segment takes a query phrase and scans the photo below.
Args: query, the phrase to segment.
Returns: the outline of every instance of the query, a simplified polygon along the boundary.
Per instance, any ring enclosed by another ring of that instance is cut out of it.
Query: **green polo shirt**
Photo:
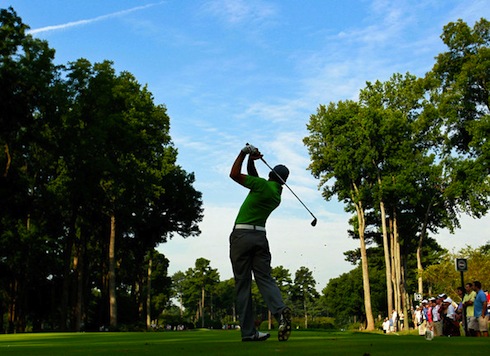
[[[250,224],[265,227],[266,221],[273,210],[278,207],[281,201],[282,186],[277,182],[267,180],[263,178],[247,175],[243,185],[250,189],[250,191],[240,208],[239,212],[235,221],[235,224]]]

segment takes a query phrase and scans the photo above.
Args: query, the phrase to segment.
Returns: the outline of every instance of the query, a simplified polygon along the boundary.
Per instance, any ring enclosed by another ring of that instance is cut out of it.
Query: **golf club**
[[[294,192],[287,184],[277,172],[267,163],[263,157],[260,157],[260,158],[267,167],[276,174],[276,175],[280,180],[290,191],[298,200],[303,206],[311,215],[314,218],[312,222],[311,223],[312,226],[316,226],[317,222],[317,218],[314,215],[308,208]],[[246,145],[248,146],[249,144],[247,143]]]

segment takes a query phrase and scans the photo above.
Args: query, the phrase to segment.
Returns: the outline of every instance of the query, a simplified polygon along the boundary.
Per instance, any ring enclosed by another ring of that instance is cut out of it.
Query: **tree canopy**
[[[25,331],[28,323],[35,330],[48,321],[52,329],[68,330],[96,329],[102,325],[118,328],[117,299],[130,304],[133,311],[125,313],[124,321],[131,314],[138,320],[151,320],[151,291],[143,292],[153,274],[154,303],[165,305],[169,297],[164,282],[168,264],[163,256],[155,255],[155,248],[176,234],[184,237],[199,235],[199,223],[203,218],[202,196],[193,186],[195,176],[176,165],[177,153],[170,136],[170,121],[165,105],[155,105],[153,95],[128,72],[116,73],[110,60],[92,64],[83,58],[62,66],[53,65],[54,51],[46,43],[26,34],[28,28],[11,8],[0,10],[0,141],[4,150],[0,162],[2,172],[0,188],[0,267],[2,274],[0,312],[8,311],[8,331]],[[44,305],[42,315],[38,310],[39,301],[33,299],[36,294]]]
[[[472,29],[461,20],[444,26],[442,38],[449,51],[438,55],[433,69],[422,79],[409,74],[395,74],[386,82],[367,83],[360,93],[358,101],[348,100],[319,106],[316,113],[311,116],[307,128],[310,134],[303,139],[311,158],[310,170],[313,176],[320,179],[320,188],[326,201],[335,196],[345,204],[345,211],[354,212],[352,236],[360,240],[360,261],[362,268],[366,329],[374,329],[371,306],[368,253],[365,248],[370,239],[384,248],[388,311],[393,303],[397,310],[406,310],[410,302],[405,277],[410,275],[407,262],[415,253],[418,263],[419,293],[423,292],[422,277],[423,273],[422,250],[431,232],[435,233],[443,227],[452,231],[459,226],[459,213],[463,212],[479,218],[488,212],[489,204],[489,166],[488,153],[482,150],[488,143],[489,102],[488,77],[490,72],[489,41],[490,23],[482,18]]]

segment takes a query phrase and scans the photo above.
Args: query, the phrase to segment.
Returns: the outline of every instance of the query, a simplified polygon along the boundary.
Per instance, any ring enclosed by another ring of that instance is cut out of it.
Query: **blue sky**
[[[272,215],[267,225],[274,266],[282,265],[293,273],[303,265],[311,269],[320,291],[330,279],[350,270],[352,266],[344,260],[343,252],[358,247],[358,243],[347,238],[348,216],[336,200],[325,202],[317,188],[318,183],[308,171],[309,156],[301,140],[308,135],[306,125],[320,104],[355,98],[368,81],[387,80],[395,73],[410,73],[422,76],[433,67],[435,56],[446,49],[439,37],[445,24],[461,18],[471,26],[481,17],[490,18],[490,6],[483,0],[398,1],[378,0],[353,1],[241,0],[165,1],[107,0],[103,1],[43,0],[1,0],[0,7],[12,6],[30,27],[33,36],[47,40],[56,51],[56,63],[64,64],[82,57],[94,62],[113,60],[116,70],[132,72],[141,84],[147,84],[157,103],[166,105],[171,121],[171,136],[179,152],[178,164],[196,175],[196,188],[203,193],[205,216],[200,237],[183,239],[178,236],[159,248],[170,260],[170,273],[191,268],[198,257],[208,258],[224,280],[232,277],[228,253],[228,238],[237,211],[247,192],[228,178],[230,168],[241,147],[248,141],[258,147],[269,164],[284,163],[292,170],[288,184],[319,219],[316,228],[310,226],[311,216],[286,189],[283,194],[283,203]],[[444,230],[436,237],[442,246],[455,251],[466,245],[478,247],[490,240],[490,218],[477,220],[462,216],[462,229],[451,235]],[[259,174],[265,176],[269,170],[258,161]]]

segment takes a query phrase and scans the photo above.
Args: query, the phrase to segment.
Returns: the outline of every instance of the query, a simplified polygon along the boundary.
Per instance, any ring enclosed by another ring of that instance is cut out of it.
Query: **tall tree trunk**
[[[77,215],[75,211],[72,211],[71,214],[69,231],[66,238],[63,253],[63,280],[60,311],[60,327],[61,331],[68,331],[68,313],[69,308],[70,292],[72,284],[72,266],[74,257],[73,254],[73,250],[75,247],[75,242],[78,228],[77,219]]]
[[[386,276],[387,298],[387,315],[389,316],[393,308],[393,294],[391,272],[390,247],[388,239],[388,233],[386,223],[386,214],[383,200],[382,202],[381,200],[380,205],[381,216],[383,239],[383,244],[385,263]]]
[[[358,201],[353,195],[352,199],[355,203],[356,212],[358,217],[360,246],[361,260],[362,271],[363,279],[364,301],[366,317],[366,331],[373,331],[375,328],[371,302],[370,292],[369,273],[367,255],[365,239],[365,218],[364,209],[362,205],[362,201]],[[353,186],[354,190],[357,196],[360,196],[356,185],[354,183]]]
[[[418,279],[418,293],[422,295],[423,293],[423,276],[422,253],[422,249],[423,241],[425,240],[427,232],[427,228],[430,214],[431,208],[434,198],[434,195],[429,202],[424,218],[423,225],[420,234],[419,241],[417,249],[417,257]]]
[[[152,267],[152,263],[151,252],[149,252],[148,266],[147,281],[147,286],[146,307],[146,324],[147,330],[149,330],[151,326],[151,283]]]
[[[422,295],[423,293],[423,276],[422,278],[423,272],[423,268],[421,255],[423,239],[424,239],[424,235],[425,234],[421,233],[417,249],[417,260],[418,280],[418,293]]]
[[[396,211],[393,211],[393,226],[394,248],[394,254],[395,276],[395,288],[396,292],[395,309],[399,315],[402,308],[402,293],[401,264],[400,243],[397,225],[397,218]]]
[[[11,157],[9,149],[9,145],[6,143],[5,142],[4,149],[4,150],[6,158],[6,163],[4,172],[3,176],[6,177],[7,177],[8,173],[11,163]]]
[[[394,302],[393,309],[397,311],[399,310],[399,292],[397,276],[398,274],[397,269],[397,265],[396,252],[397,248],[396,243],[397,245],[396,237],[394,229],[394,216],[390,220],[390,226],[391,234],[390,232],[391,250],[392,278],[393,290]]]
[[[76,272],[76,277],[77,283],[75,305],[74,304],[75,324],[75,331],[80,331],[82,326],[83,304],[84,279],[85,273],[84,275],[85,261],[86,241],[83,237],[84,235],[79,227],[77,230],[77,237],[78,245],[76,249],[77,256],[75,256],[77,259],[77,263],[74,262],[74,269]]]
[[[202,288],[201,305],[200,304],[201,310],[201,317],[202,323],[201,327],[204,328],[205,325],[204,320],[204,312],[205,294],[205,290],[203,286]]]
[[[405,254],[402,254],[403,258],[401,258],[401,283],[402,305],[402,310],[404,317],[404,325],[403,327],[408,329],[408,307],[409,303],[408,296],[406,288],[406,261]]]
[[[72,303],[73,307],[72,312],[74,319],[71,326],[70,324],[70,329],[77,331],[79,331],[78,327],[80,322],[78,317],[81,313],[79,308],[80,306],[78,299],[80,284],[79,282],[81,275],[79,263],[80,261],[79,255],[80,257],[79,245],[74,249],[76,250],[75,254],[73,258],[73,270],[75,278],[75,286],[72,297]]]
[[[112,212],[110,220],[110,229],[109,252],[108,250],[109,258],[109,306],[110,326],[114,329],[117,325],[117,310],[116,289],[115,266],[115,249],[116,227],[116,221],[115,214]]]
[[[365,307],[366,319],[367,323],[366,328],[367,331],[372,331],[375,329],[373,316],[372,311],[370,292],[369,275],[367,256],[366,246],[365,242],[364,231],[358,235],[360,236],[360,242],[361,258],[363,277],[364,301]]]
[[[10,296],[11,299],[9,304],[8,315],[8,333],[16,333],[16,321],[17,317],[18,297],[18,281],[17,277],[14,277],[14,279],[10,284],[10,289],[9,287],[10,293],[9,292]]]
[[[304,296],[304,309],[305,325],[305,329],[309,328],[308,327],[308,320],[307,307],[307,303],[306,296]]]
[[[180,317],[182,320],[183,316],[183,309],[184,311],[183,302],[183,296],[181,292],[179,295],[180,312]]]

